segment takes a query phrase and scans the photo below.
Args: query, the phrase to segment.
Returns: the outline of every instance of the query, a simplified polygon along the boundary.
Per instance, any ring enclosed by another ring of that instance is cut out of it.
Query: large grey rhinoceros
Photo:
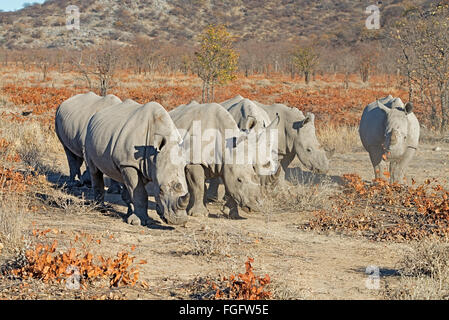
[[[314,121],[315,117],[313,113],[307,113],[306,117],[299,109],[288,107],[282,104],[265,105],[256,101],[252,101],[256,106],[260,108],[263,112],[253,112],[253,117],[263,126],[264,121],[264,111],[268,116],[271,121],[279,116],[280,120],[278,127],[277,156],[283,170],[280,178],[284,179],[286,170],[296,155],[300,161],[307,169],[320,173],[326,173],[329,168],[329,162],[327,154],[331,156],[333,152],[326,152],[320,145],[316,137]],[[221,103],[224,108],[231,109],[245,99],[239,95],[229,100]],[[240,112],[239,117],[244,117],[244,114]]]
[[[190,201],[187,210],[189,215],[199,216],[209,214],[206,205],[206,194],[205,179],[221,177],[228,195],[225,206],[231,218],[239,218],[238,206],[250,211],[260,209],[260,186],[258,182],[258,177],[252,165],[254,154],[246,154],[244,160],[240,161],[240,157],[248,148],[249,133],[240,131],[233,117],[221,106],[215,103],[203,104],[191,103],[187,105],[182,105],[169,112],[176,126],[183,137],[188,159],[188,163],[186,167],[186,176],[190,197]],[[264,166],[270,167],[274,165],[269,158]]]
[[[108,95],[103,97],[99,96],[92,92],[84,94],[79,94],[72,97],[63,102],[57,109],[55,117],[55,130],[58,137],[64,148],[70,170],[69,185],[73,185],[86,184],[90,183],[90,176],[88,166],[86,169],[87,174],[81,175],[80,169],[84,160],[83,149],[84,151],[84,142],[86,134],[88,121],[95,113],[103,109],[122,102],[119,98],[113,95]],[[119,184],[113,180],[108,192],[113,193],[119,193],[121,188]],[[78,176],[79,182],[75,181]]]
[[[88,124],[85,142],[85,150],[86,160],[89,166],[96,201],[102,202],[104,198],[104,185],[102,177],[106,174],[117,181],[124,183],[125,187],[122,197],[128,206],[128,223],[145,225],[150,222],[147,214],[148,204],[148,196],[145,185],[152,180],[154,188],[158,214],[169,224],[184,224],[187,220],[186,208],[188,201],[186,179],[184,170],[185,164],[181,146],[182,139],[173,122],[167,112],[160,104],[153,102],[142,105],[132,100],[127,100],[122,103],[103,109],[92,116]]]
[[[375,178],[381,178],[385,176],[385,172],[389,172],[390,180],[390,182],[403,182],[405,170],[411,160],[416,152],[419,142],[420,128],[418,120],[412,111],[414,106],[410,103],[404,105],[400,98],[393,98],[390,94],[389,96],[372,103],[365,107],[360,121],[359,132],[362,144],[369,154],[374,170]],[[389,171],[387,171],[387,160],[390,164]]]

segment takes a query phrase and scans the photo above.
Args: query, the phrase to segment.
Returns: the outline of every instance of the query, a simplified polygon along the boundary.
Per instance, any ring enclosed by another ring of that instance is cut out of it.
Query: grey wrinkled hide
[[[412,111],[413,107],[409,102],[405,107],[400,98],[393,98],[391,95],[372,103],[365,107],[360,121],[359,132],[362,143],[364,147],[368,152],[374,169],[375,178],[385,178],[384,172],[389,172],[390,178],[390,182],[403,182],[406,168],[416,152],[419,142],[420,129],[418,120]],[[389,170],[387,165],[389,161]]]
[[[296,155],[300,161],[307,169],[320,173],[326,173],[329,168],[329,161],[324,150],[320,145],[316,137],[314,121],[315,117],[313,113],[308,113],[305,117],[301,110],[288,107],[282,104],[265,105],[254,100],[253,103],[265,111],[271,121],[278,116],[280,117],[280,122],[278,126],[278,157],[283,171],[281,175],[281,179],[285,179],[285,171]],[[238,96],[222,103],[223,106],[228,108],[245,98]]]
[[[90,182],[90,175],[87,167],[87,174],[81,175],[80,169],[84,160],[83,149],[84,151],[84,142],[86,134],[88,121],[96,112],[115,104],[121,103],[120,99],[113,95],[108,95],[104,97],[99,96],[92,92],[84,94],[79,94],[72,97],[63,102],[57,109],[55,117],[55,131],[64,148],[68,162],[70,172],[69,183],[76,185],[76,177],[80,180],[81,184],[85,184]],[[113,181],[110,189],[120,190],[120,185]]]
[[[125,185],[125,191],[121,196],[128,206],[128,223],[145,225],[150,222],[147,214],[148,204],[148,195],[145,189],[146,184],[152,180],[155,189],[158,214],[169,224],[184,224],[187,220],[185,209],[187,205],[187,188],[184,168],[186,163],[178,160],[183,159],[180,144],[182,140],[167,111],[159,104],[154,101],[143,105],[131,100],[127,100],[122,103],[113,105],[98,112],[92,116],[88,124],[85,142],[85,152],[91,175],[96,200],[100,202],[104,201],[104,186],[102,177],[104,173]]]
[[[190,201],[187,210],[189,215],[199,216],[209,214],[206,205],[206,191],[205,180],[212,178],[222,178],[228,196],[226,206],[229,211],[229,216],[235,218],[239,217],[237,206],[250,210],[258,210],[260,206],[260,186],[255,172],[251,164],[225,163],[225,155],[232,153],[235,160],[236,146],[246,142],[244,134],[240,131],[231,115],[221,106],[215,103],[205,104],[194,104],[178,106],[169,113],[184,139],[184,144],[190,143],[189,163],[186,167],[186,176],[190,197]],[[195,151],[193,145],[194,133],[194,124],[197,120],[201,125],[201,137],[202,135],[201,150]],[[212,153],[207,153],[205,157],[194,157],[199,152],[203,152],[212,141],[219,152],[215,152],[216,158]],[[221,138],[210,134],[209,139],[205,138],[209,129],[217,130]],[[226,131],[227,129],[236,134],[225,141]]]
[[[277,129],[279,118],[273,123],[265,111],[250,100],[239,95],[219,104],[226,109],[231,114],[240,130],[248,132],[253,130],[256,132],[262,132],[262,130],[266,130],[266,137],[269,138],[269,129]],[[270,175],[264,174],[259,175],[261,185],[267,187],[272,187],[279,181],[280,167],[278,163],[273,163],[273,170],[275,173]],[[211,179],[208,191],[208,199],[212,201],[218,201],[218,195],[219,179]],[[263,168],[259,168],[265,164],[261,163],[256,163],[254,167],[257,173]],[[266,139],[265,148],[271,148],[270,139]],[[274,146],[276,149],[271,151],[273,154],[273,158],[277,158],[277,146]]]

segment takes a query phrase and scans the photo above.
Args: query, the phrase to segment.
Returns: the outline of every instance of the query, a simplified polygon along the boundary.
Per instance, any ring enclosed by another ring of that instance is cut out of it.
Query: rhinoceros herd
[[[123,101],[113,95],[99,96],[91,92],[77,95],[63,102],[57,109],[55,121],[55,131],[64,148],[70,169],[69,184],[83,185],[91,183],[96,202],[104,202],[104,174],[114,180],[110,189],[120,193],[128,208],[127,222],[134,225],[145,225],[151,223],[148,214],[148,194],[146,185],[151,182],[156,203],[156,211],[165,223],[177,225],[186,223],[189,216],[204,216],[208,214],[207,199],[217,200],[217,192],[220,182],[225,185],[225,204],[222,210],[232,218],[239,218],[239,208],[246,210],[260,210],[262,205],[261,187],[269,188],[284,179],[286,169],[296,156],[306,169],[325,174],[329,169],[329,159],[333,153],[321,147],[315,133],[315,117],[313,113],[304,114],[297,109],[280,104],[266,105],[239,96],[223,102],[202,104],[195,101],[178,107],[169,112],[156,102],[140,104],[130,99]],[[419,123],[412,111],[411,102],[404,105],[400,99],[389,96],[368,105],[363,112],[359,130],[362,143],[370,155],[376,178],[380,177],[386,170],[386,161],[390,161],[390,180],[401,181],[404,176],[404,171],[417,149],[419,138]],[[85,160],[87,174],[81,175],[80,169]],[[209,180],[209,191],[205,184]]]

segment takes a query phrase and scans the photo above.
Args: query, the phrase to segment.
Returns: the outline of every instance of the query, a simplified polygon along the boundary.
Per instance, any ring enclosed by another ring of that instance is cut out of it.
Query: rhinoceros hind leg
[[[212,178],[211,180],[210,178],[209,186],[206,193],[207,195],[207,200],[211,202],[218,202],[219,200],[218,195],[218,191],[220,183],[222,183],[221,178]]]
[[[150,220],[147,213],[148,209],[148,195],[146,191],[142,176],[135,168],[129,167],[122,167],[121,171],[124,181],[125,187],[129,196],[128,213],[127,223],[134,225],[146,225],[150,223]]]
[[[222,209],[221,208],[221,212],[228,216],[231,219],[244,219],[244,218],[240,216],[237,202],[230,196],[227,196],[226,198],[226,202]]]
[[[123,185],[118,182],[114,180],[111,179],[111,184],[107,191],[108,194],[121,194],[123,190]]]
[[[80,169],[83,163],[83,158],[76,155],[66,147],[64,145],[64,151],[65,151],[68,162],[70,173],[68,186],[81,186],[81,182],[75,180],[77,176],[80,181],[81,179],[81,173]]]
[[[200,165],[188,165],[185,170],[186,172],[186,177],[190,198],[189,203],[187,207],[187,214],[191,216],[207,216],[209,213],[206,207],[206,194],[205,175],[203,167]]]
[[[92,186],[92,182],[91,180],[89,168],[87,168],[84,172],[81,177],[81,181],[82,185],[84,185],[90,187]]]

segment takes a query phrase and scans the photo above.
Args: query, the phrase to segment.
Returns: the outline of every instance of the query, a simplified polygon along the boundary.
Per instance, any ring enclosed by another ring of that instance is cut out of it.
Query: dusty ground
[[[140,279],[149,283],[149,288],[121,289],[117,291],[125,298],[165,299],[192,298],[192,294],[202,294],[194,286],[203,279],[215,279],[244,271],[244,263],[249,256],[255,259],[253,264],[256,274],[269,274],[272,280],[271,287],[277,298],[311,299],[380,299],[379,290],[369,290],[365,283],[369,276],[364,271],[369,265],[379,266],[381,275],[380,286],[397,281],[395,266],[406,244],[372,242],[362,238],[342,236],[334,233],[324,234],[301,230],[299,226],[306,222],[311,214],[307,212],[298,212],[243,214],[245,220],[229,220],[220,213],[219,205],[209,205],[211,216],[207,218],[191,218],[185,227],[169,227],[162,223],[153,209],[149,210],[149,215],[157,222],[149,227],[134,227],[126,224],[122,219],[126,211],[118,195],[107,195],[105,200],[113,205],[111,209],[103,213],[97,210],[83,210],[79,213],[58,208],[30,213],[29,218],[37,229],[55,229],[59,232],[47,234],[48,241],[58,239],[61,250],[68,246],[76,234],[87,233],[101,240],[101,244],[90,245],[93,253],[113,256],[116,252],[136,246],[132,253],[138,261],[144,259],[149,263],[140,266]],[[449,174],[449,143],[428,143],[421,146],[410,167],[410,177],[419,182],[431,177],[437,177],[447,181]],[[334,155],[330,175],[336,182],[343,173],[356,173],[368,180],[372,179],[372,170],[367,153],[361,151]],[[67,292],[63,284],[50,287],[42,285],[38,288],[30,289],[41,293],[28,296],[40,298],[66,296]],[[0,280],[0,293],[7,288],[21,287],[19,281],[6,282],[2,285]],[[69,172],[63,155],[57,160],[62,172]],[[18,289],[9,292],[6,297],[20,296]],[[440,146],[442,151],[432,151],[435,146]],[[154,208],[153,200],[150,196],[150,208]],[[89,192],[85,188],[73,192]]]

